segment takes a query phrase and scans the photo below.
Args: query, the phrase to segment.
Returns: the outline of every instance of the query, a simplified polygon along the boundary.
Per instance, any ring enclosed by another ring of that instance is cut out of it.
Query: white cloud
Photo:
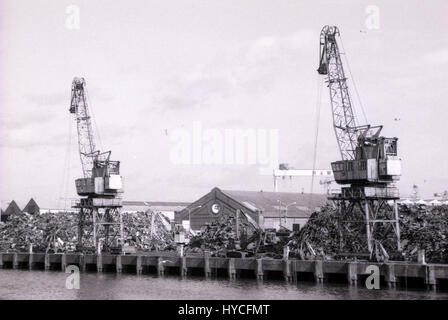
[[[309,48],[310,44],[315,44],[316,40],[314,32],[308,29],[304,29],[286,36],[264,36],[217,53],[216,59],[209,64],[197,65],[188,73],[168,78],[158,91],[154,100],[163,109],[188,109],[196,107],[209,107],[208,102],[214,98],[250,94],[264,94],[270,91],[278,79],[286,77],[292,72],[297,73],[295,69],[304,55],[310,55]]]

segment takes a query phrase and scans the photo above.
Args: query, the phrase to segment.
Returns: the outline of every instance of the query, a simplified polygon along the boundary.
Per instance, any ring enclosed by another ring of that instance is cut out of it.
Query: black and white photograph
[[[448,1],[322,0],[0,0],[0,300],[140,300],[166,303],[164,312],[171,317],[211,319],[274,317],[281,301],[338,300],[448,300],[448,36]]]

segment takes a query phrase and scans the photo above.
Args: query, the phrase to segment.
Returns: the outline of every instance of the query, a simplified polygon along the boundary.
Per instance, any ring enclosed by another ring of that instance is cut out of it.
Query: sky
[[[442,35],[448,26],[446,1],[357,1],[178,0],[128,1],[0,0],[0,199],[3,207],[14,198],[23,207],[31,196],[43,207],[67,205],[66,198],[76,198],[74,180],[82,175],[77,146],[76,122],[69,112],[71,82],[74,77],[85,77],[97,144],[103,150],[112,150],[112,159],[121,161],[126,200],[194,201],[216,186],[226,189],[273,191],[272,176],[259,174],[260,164],[245,160],[241,163],[218,161],[228,153],[220,139],[229,131],[242,130],[271,137],[275,144],[257,140],[257,153],[261,143],[273,150],[278,161],[300,169],[312,168],[316,132],[318,128],[316,168],[326,169],[340,157],[333,130],[328,92],[317,75],[319,34],[324,25],[338,25],[346,57],[354,80],[348,83],[358,116],[363,113],[355,91],[355,83],[368,123],[384,125],[383,135],[399,137],[399,154],[402,159],[401,195],[409,195],[416,183],[423,198],[448,189],[447,130],[448,107],[445,100],[448,69],[448,37]],[[280,190],[310,192],[311,186],[309,178],[281,181]],[[213,161],[194,161],[195,147],[222,152],[211,156]],[[176,162],[175,150],[185,152],[190,147],[191,155]],[[316,179],[313,192],[324,192]]]

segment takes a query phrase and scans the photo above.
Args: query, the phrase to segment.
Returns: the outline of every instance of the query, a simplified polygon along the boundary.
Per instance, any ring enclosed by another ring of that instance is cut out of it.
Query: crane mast
[[[78,139],[78,145],[82,169],[83,177],[75,180],[76,190],[81,199],[75,203],[73,207],[79,209],[78,238],[78,250],[83,251],[90,247],[94,247],[97,252],[105,251],[110,252],[120,247],[123,241],[122,235],[123,231],[121,212],[122,202],[121,197],[122,191],[122,178],[120,174],[120,162],[110,160],[111,151],[102,152],[96,148],[89,110],[85,78],[73,78],[69,113],[74,114],[77,125]]]
[[[340,161],[331,162],[333,174],[336,182],[342,185],[341,192],[330,197],[335,203],[339,211],[341,239],[349,235],[344,235],[344,230],[349,230],[351,221],[361,219],[365,222],[365,226],[368,250],[371,254],[377,245],[384,249],[381,242],[389,235],[392,227],[394,235],[397,241],[396,250],[401,251],[399,222],[397,204],[399,197],[395,182],[399,180],[401,173],[401,160],[398,156],[397,144],[398,138],[387,138],[380,135],[383,126],[358,125],[356,119],[338,44],[340,33],[336,26],[324,26],[320,35],[320,48],[318,74],[325,76],[328,85],[333,119],[333,126],[341,157]],[[341,241],[341,251],[343,246]]]

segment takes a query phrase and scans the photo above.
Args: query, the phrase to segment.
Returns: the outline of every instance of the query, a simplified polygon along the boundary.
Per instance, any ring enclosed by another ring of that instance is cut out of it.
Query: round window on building
[[[219,203],[215,203],[211,205],[211,212],[216,215],[220,213],[221,209],[221,205]]]

